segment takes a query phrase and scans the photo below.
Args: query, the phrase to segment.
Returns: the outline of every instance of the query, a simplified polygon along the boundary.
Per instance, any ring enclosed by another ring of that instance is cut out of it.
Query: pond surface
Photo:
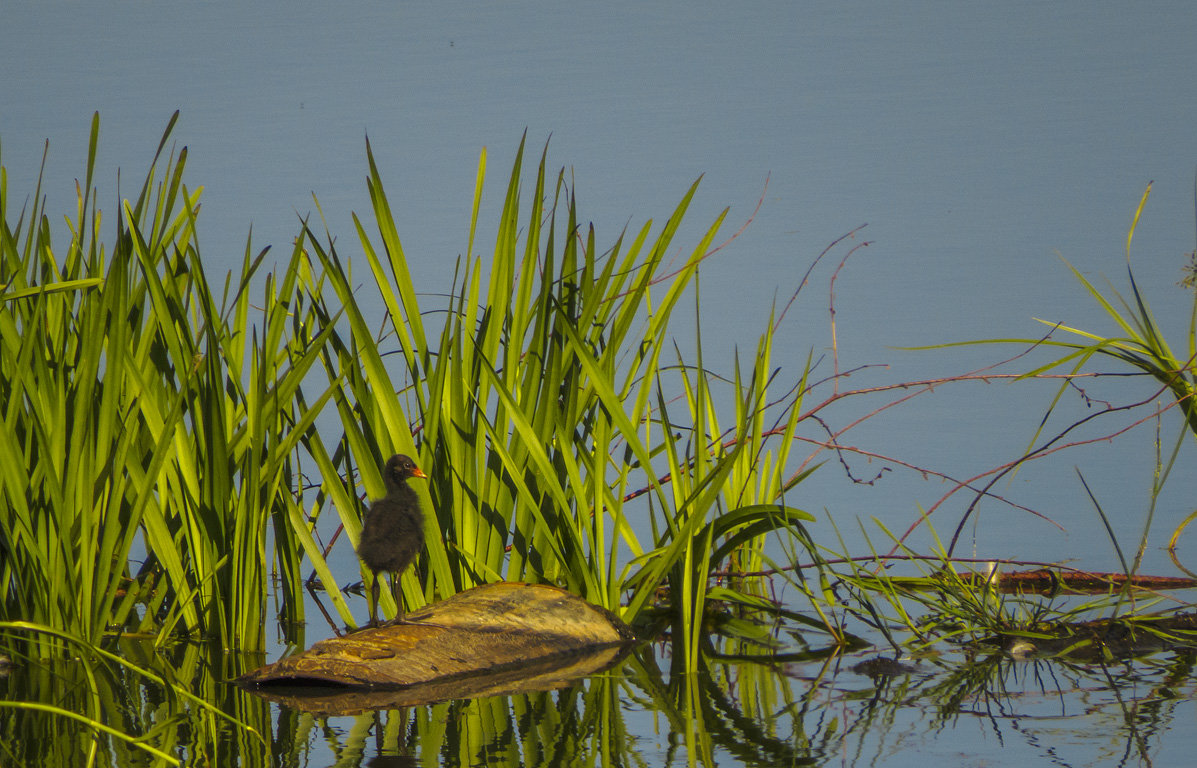
[[[549,141],[549,166],[570,166],[580,205],[607,243],[625,226],[666,217],[695,177],[704,178],[680,242],[687,244],[727,205],[730,234],[751,217],[744,233],[704,266],[702,304],[706,353],[754,345],[774,301],[784,305],[817,255],[833,240],[867,222],[851,243],[871,243],[851,257],[835,282],[836,341],[842,369],[874,364],[851,381],[862,387],[962,373],[1011,357],[1017,350],[989,347],[913,352],[897,348],[989,337],[1039,337],[1037,317],[1111,334],[1116,330],[1059,259],[1061,255],[1098,285],[1107,278],[1125,295],[1125,235],[1145,187],[1155,181],[1131,249],[1136,278],[1176,350],[1185,348],[1192,294],[1176,285],[1195,242],[1197,11],[1182,1],[1143,5],[1012,2],[990,7],[924,1],[886,8],[861,3],[735,4],[369,3],[348,7],[310,1],[249,8],[237,3],[84,5],[53,1],[6,8],[0,65],[0,137],[9,192],[19,200],[33,191],[45,139],[51,140],[45,185],[49,210],[71,211],[92,111],[101,112],[99,185],[104,209],[140,181],[171,112],[182,110],[174,139],[190,148],[188,183],[205,188],[199,238],[206,257],[238,265],[252,224],[254,243],[285,253],[315,195],[345,257],[357,253],[350,211],[368,212],[364,139],[368,134],[409,253],[429,294],[446,290],[463,249],[479,151],[488,147],[493,207],[521,134],[535,152]],[[652,665],[636,661],[564,694],[443,705],[423,711],[318,722],[278,711],[261,721],[300,756],[273,764],[347,765],[406,744],[424,765],[545,765],[552,748],[601,751],[591,739],[608,726],[628,729],[621,763],[759,765],[785,757],[830,765],[1000,765],[1051,761],[1066,765],[1181,764],[1194,752],[1191,657],[1179,655],[1113,668],[946,657],[880,683],[846,669],[858,659],[795,663],[764,672],[740,701],[713,701],[706,735],[686,743],[655,696],[642,693]],[[1151,421],[1125,434],[1036,463],[1005,483],[999,493],[1055,523],[997,504],[981,505],[960,554],[1071,562],[1093,570],[1119,570],[1110,539],[1073,469],[1080,469],[1124,548],[1135,549],[1149,508],[1157,432]],[[866,423],[845,439],[878,455],[965,479],[1021,456],[1049,405],[1056,385],[976,383],[938,389]],[[839,529],[859,549],[858,520],[873,540],[888,543],[872,520],[900,533],[950,487],[892,462],[852,458],[851,470],[863,479],[891,467],[873,486],[853,483],[834,465],[819,471],[791,501]],[[817,270],[777,339],[776,359],[792,358],[795,377],[810,350],[829,354],[829,280],[845,248]],[[1197,472],[1176,471],[1157,500],[1143,571],[1176,574],[1162,546],[1197,498]],[[1062,405],[1078,418],[1104,399],[1124,403],[1151,396],[1153,385],[1129,378]],[[453,747],[430,749],[448,716],[468,725],[481,709],[491,713]],[[948,535],[971,500],[955,498],[937,512],[937,531]],[[745,669],[727,664],[711,684],[734,698]],[[1171,411],[1160,422],[1168,446],[1181,423]],[[1179,559],[1192,566],[1191,537],[1180,540]],[[934,542],[921,529],[912,544],[925,552]],[[1186,444],[1177,465],[1191,467],[1193,446]],[[1096,439],[1120,427],[1101,426],[1082,437]],[[356,568],[347,543],[340,566]],[[313,625],[308,643],[329,632]]]
[[[1188,765],[1192,738],[1185,733],[1197,713],[1194,652],[1169,653],[1124,664],[1017,661],[997,649],[974,652],[950,651],[894,662],[870,652],[848,657],[805,652],[753,661],[751,653],[713,659],[707,672],[684,680],[669,677],[667,647],[643,645],[607,673],[549,692],[499,696],[331,716],[271,704],[222,681],[229,665],[190,646],[167,651],[163,659],[181,675],[191,674],[193,692],[263,735],[264,739],[179,703],[133,675],[100,676],[94,689],[120,718],[111,723],[131,733],[167,734],[167,751],[190,765],[294,766],[477,766],[714,765],[989,766],[1054,764],[1067,766]],[[88,738],[44,712],[16,712],[2,728],[21,735],[0,747],[6,765],[77,765]],[[145,765],[146,756],[118,742],[104,765]],[[0,682],[0,693],[24,689],[31,681],[18,669],[11,680]],[[68,706],[87,693],[82,684],[54,703]],[[62,681],[74,678],[74,662],[48,671]],[[134,660],[145,657],[133,641],[123,641],[120,650]],[[29,677],[44,677],[46,670],[30,670]]]

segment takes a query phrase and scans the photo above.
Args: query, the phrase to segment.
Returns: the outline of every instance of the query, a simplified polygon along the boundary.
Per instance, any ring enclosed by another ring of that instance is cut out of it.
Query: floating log
[[[967,582],[979,584],[989,581],[994,582],[997,589],[1003,592],[1031,592],[1043,594],[1051,594],[1060,591],[1079,594],[1094,594],[1120,589],[1128,585],[1135,588],[1149,590],[1187,589],[1197,587],[1197,580],[1185,577],[1155,576],[1136,574],[1128,577],[1124,572],[1093,572],[1065,569],[1040,568],[1032,570],[1009,572],[999,572],[996,577],[980,573],[960,574],[961,579]]]
[[[342,713],[386,706],[401,706],[447,699],[561,687],[569,679],[592,674],[615,662],[635,637],[632,631],[612,614],[554,586],[505,582],[473,588],[408,615],[409,623],[369,628],[317,643],[307,650],[239,677],[238,683],[305,709]]]

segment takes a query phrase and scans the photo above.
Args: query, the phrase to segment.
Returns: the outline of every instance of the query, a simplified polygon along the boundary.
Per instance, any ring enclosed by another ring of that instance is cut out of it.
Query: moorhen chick
[[[388,460],[382,473],[388,492],[385,497],[372,503],[364,517],[362,533],[357,551],[361,560],[374,574],[370,602],[371,626],[379,624],[376,617],[379,596],[379,582],[382,572],[391,572],[394,576],[396,585],[401,574],[413,561],[424,547],[424,519],[418,496],[405,482],[410,478],[427,478],[408,455],[396,454]],[[407,623],[402,598],[396,588],[395,593],[398,613],[394,623]]]

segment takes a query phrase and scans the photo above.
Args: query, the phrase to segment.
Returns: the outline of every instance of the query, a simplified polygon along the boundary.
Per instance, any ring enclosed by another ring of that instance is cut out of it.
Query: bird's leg
[[[377,612],[377,608],[379,600],[379,579],[382,575],[378,573],[372,573],[373,578],[371,588],[370,615],[370,626],[378,626]]]
[[[391,623],[404,623],[403,619],[405,612],[401,587],[401,583],[402,573],[392,575],[392,594],[397,607],[397,616]]]
[[[399,588],[401,577],[397,577],[394,582],[395,590],[395,600],[397,608],[397,613],[395,618],[387,623],[389,625],[418,625],[448,628],[443,625],[428,621],[407,619],[402,594]]]

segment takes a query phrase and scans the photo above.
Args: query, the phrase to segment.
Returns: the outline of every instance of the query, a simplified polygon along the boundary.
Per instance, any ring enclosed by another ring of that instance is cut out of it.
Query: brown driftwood
[[[999,573],[995,580],[997,589],[1003,592],[1031,592],[1048,594],[1062,591],[1083,594],[1102,593],[1128,585],[1136,588],[1151,590],[1197,588],[1197,578],[1137,575],[1128,577],[1125,573],[1090,572],[1041,568],[1033,570]],[[961,574],[962,579],[969,582],[982,583],[991,578],[984,573]]]
[[[570,679],[594,673],[611,664],[634,637],[630,629],[611,614],[557,587],[504,582],[475,588],[408,615],[408,620],[430,623],[386,625],[319,642],[306,651],[261,668],[238,679],[239,683],[267,693],[272,699],[303,699],[302,709],[343,712],[525,690],[543,690],[559,687]],[[340,687],[340,694],[334,694],[329,687]],[[318,702],[310,697],[318,692]]]

